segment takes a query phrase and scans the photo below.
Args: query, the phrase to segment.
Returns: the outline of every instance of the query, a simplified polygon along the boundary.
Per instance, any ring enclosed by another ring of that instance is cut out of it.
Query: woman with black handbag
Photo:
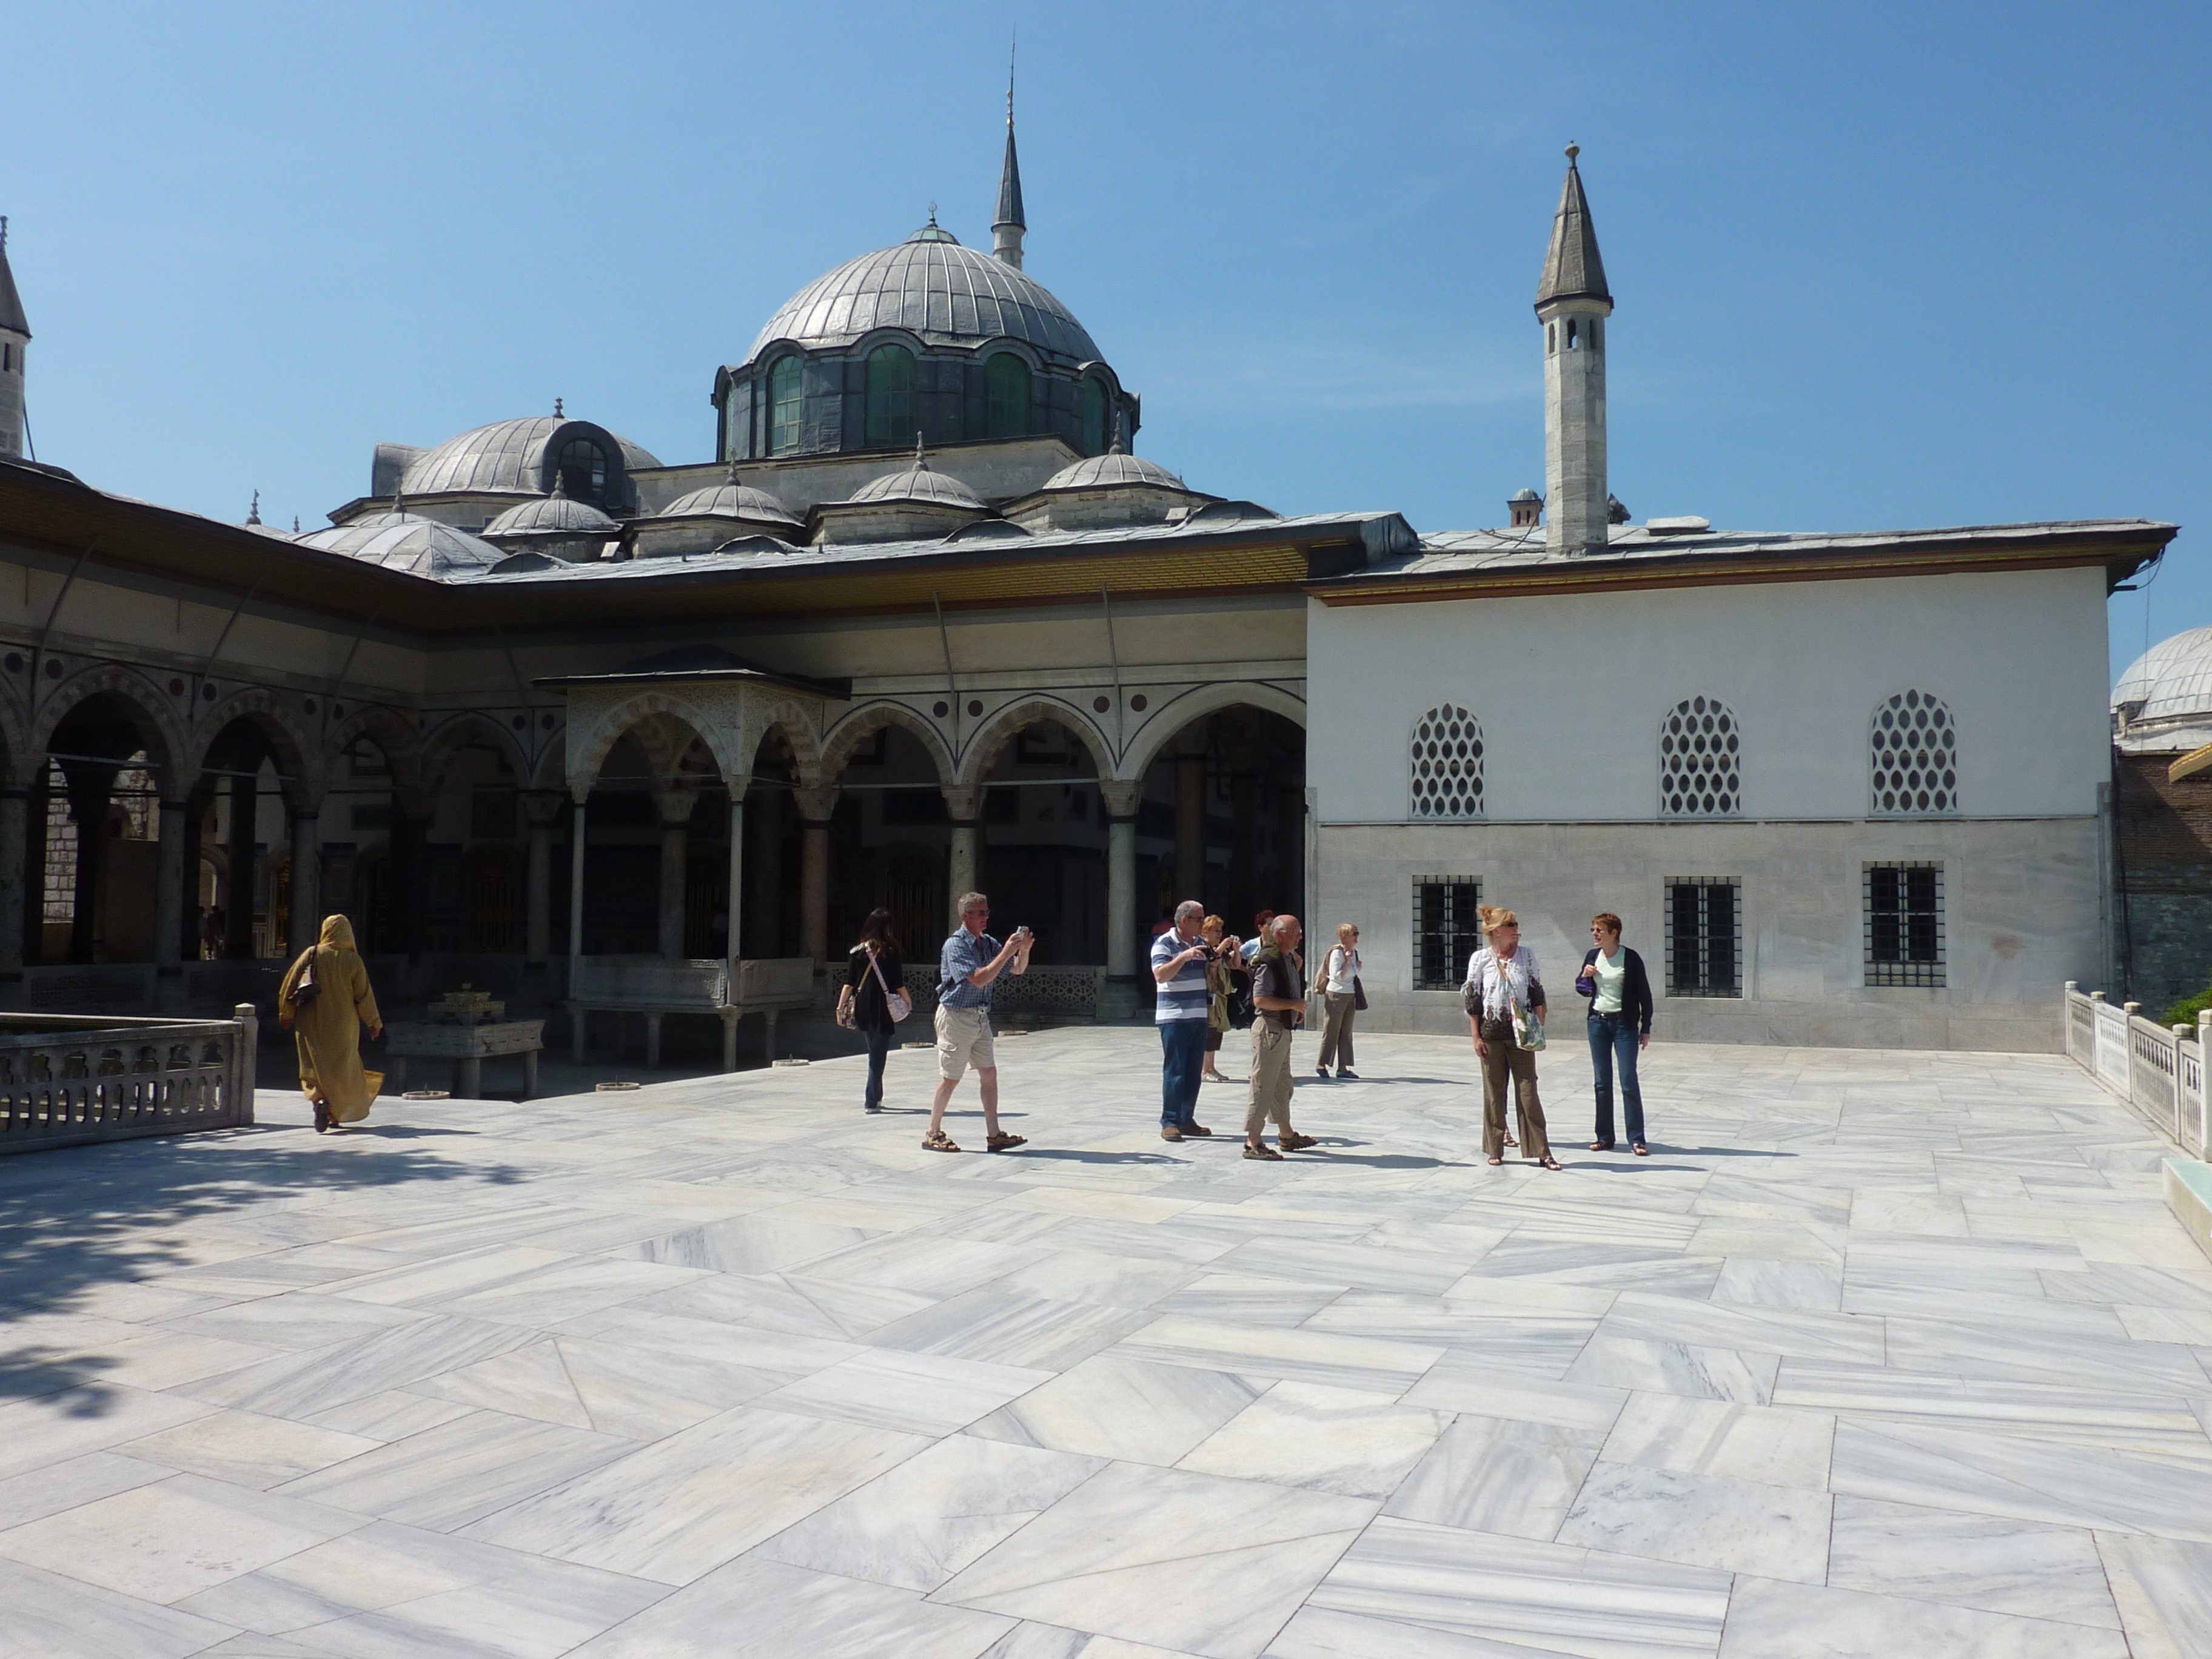
[[[899,1021],[911,1012],[911,1000],[904,989],[902,957],[890,910],[878,907],[864,921],[860,939],[848,953],[848,978],[841,991],[836,1017],[839,1024],[860,1031],[866,1040],[869,1064],[863,1107],[869,1113],[881,1112],[886,1060]]]
[[[1354,1080],[1352,1028],[1356,1012],[1365,1006],[1359,975],[1362,963],[1357,946],[1360,933],[1357,926],[1346,921],[1337,926],[1338,944],[1328,951],[1316,976],[1316,986],[1324,1001],[1324,1024],[1316,1075],[1327,1079],[1333,1057],[1337,1064],[1337,1080]]]

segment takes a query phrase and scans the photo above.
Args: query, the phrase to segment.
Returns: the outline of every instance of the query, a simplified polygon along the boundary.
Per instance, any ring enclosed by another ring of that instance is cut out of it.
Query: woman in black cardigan
[[[878,908],[869,914],[863,924],[860,939],[849,951],[846,982],[841,992],[840,1021],[860,1031],[866,1040],[869,1061],[863,1107],[873,1114],[882,1110],[884,1066],[896,1026],[888,1005],[886,993],[904,990],[902,956],[889,908]]]
[[[1601,913],[1591,920],[1594,946],[1586,955],[1575,987],[1589,999],[1588,1030],[1595,1081],[1595,1136],[1590,1150],[1610,1150],[1614,1146],[1613,1090],[1614,1070],[1619,1071],[1626,1132],[1636,1156],[1649,1156],[1637,1065],[1638,1052],[1649,1043],[1654,1002],[1645,967],[1638,953],[1620,945],[1621,919],[1613,913]]]

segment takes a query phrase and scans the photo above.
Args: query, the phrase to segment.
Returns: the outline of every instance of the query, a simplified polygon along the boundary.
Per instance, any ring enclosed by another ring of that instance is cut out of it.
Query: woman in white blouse
[[[1480,914],[1487,944],[1471,955],[1465,988],[1471,1031],[1484,1078],[1484,1148],[1491,1165],[1501,1164],[1504,1147],[1516,1144],[1505,1131],[1505,1102],[1509,1074],[1519,1119],[1520,1139],[1527,1156],[1554,1171],[1561,1167],[1552,1155],[1536,1083],[1534,1054],[1516,1045],[1512,1018],[1516,1006],[1543,1019],[1546,997],[1534,952],[1520,945],[1517,919],[1511,910],[1484,905]]]
[[[1347,921],[1336,927],[1338,943],[1327,954],[1317,978],[1324,998],[1325,1020],[1316,1075],[1327,1079],[1333,1056],[1337,1063],[1336,1079],[1354,1081],[1352,1026],[1357,1003],[1361,963],[1358,949],[1358,928]]]

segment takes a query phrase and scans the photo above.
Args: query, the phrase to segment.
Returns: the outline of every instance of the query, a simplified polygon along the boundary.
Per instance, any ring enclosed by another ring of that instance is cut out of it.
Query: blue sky
[[[825,269],[939,217],[969,245],[989,246],[1009,27],[1018,23],[1030,270],[1080,317],[1146,407],[1137,446],[1205,489],[1292,510],[1392,507],[1425,530],[1497,524],[1514,489],[1541,483],[1540,380],[1531,302],[1568,140],[1577,141],[1618,310],[1609,337],[1613,487],[1637,514],[1699,513],[1726,527],[1822,530],[2136,514],[2185,526],[2153,586],[2112,602],[2115,672],[2151,638],[2212,622],[2206,310],[2212,7],[2001,5],[981,4],[327,3],[190,8],[46,1],[11,13],[9,93],[0,106],[0,207],[33,331],[30,410],[40,453],[101,486],[237,520],[257,488],[269,522],[309,526],[366,488],[375,441],[428,444],[482,422],[565,405],[676,461],[712,453],[711,381],[780,301]]]

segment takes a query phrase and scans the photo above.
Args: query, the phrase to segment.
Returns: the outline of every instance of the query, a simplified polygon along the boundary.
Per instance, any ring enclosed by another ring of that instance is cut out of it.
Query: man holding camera
[[[997,1113],[998,1085],[990,1014],[993,983],[1002,971],[1025,974],[1035,939],[1028,927],[1020,926],[1003,944],[985,931],[990,911],[987,896],[971,891],[958,899],[961,926],[946,940],[941,951],[936,1029],[940,1072],[924,1148],[956,1153],[961,1149],[944,1133],[943,1118],[957,1082],[971,1063],[977,1073],[987,1133],[987,1149],[994,1153],[1025,1145],[1025,1137],[1001,1133]]]
[[[1291,1066],[1292,1030],[1303,1020],[1308,1002],[1303,966],[1296,952],[1303,931],[1297,917],[1281,913],[1270,921],[1264,946],[1254,963],[1253,1055],[1246,1121],[1245,1158],[1277,1161],[1281,1152],[1299,1151],[1318,1144],[1315,1138],[1298,1133],[1291,1127],[1289,1109],[1293,1090]],[[1279,1151],[1265,1146],[1262,1132],[1270,1118],[1276,1123]]]
[[[1164,1066],[1162,1139],[1174,1143],[1190,1136],[1210,1137],[1212,1129],[1195,1121],[1194,1113],[1206,1058],[1208,992],[1206,968],[1217,953],[1200,935],[1206,909],[1200,902],[1188,899],[1176,908],[1172,927],[1154,939],[1149,960],[1156,985],[1156,1020],[1163,1044]],[[1224,941],[1219,951],[1233,955],[1240,942],[1232,937]]]

